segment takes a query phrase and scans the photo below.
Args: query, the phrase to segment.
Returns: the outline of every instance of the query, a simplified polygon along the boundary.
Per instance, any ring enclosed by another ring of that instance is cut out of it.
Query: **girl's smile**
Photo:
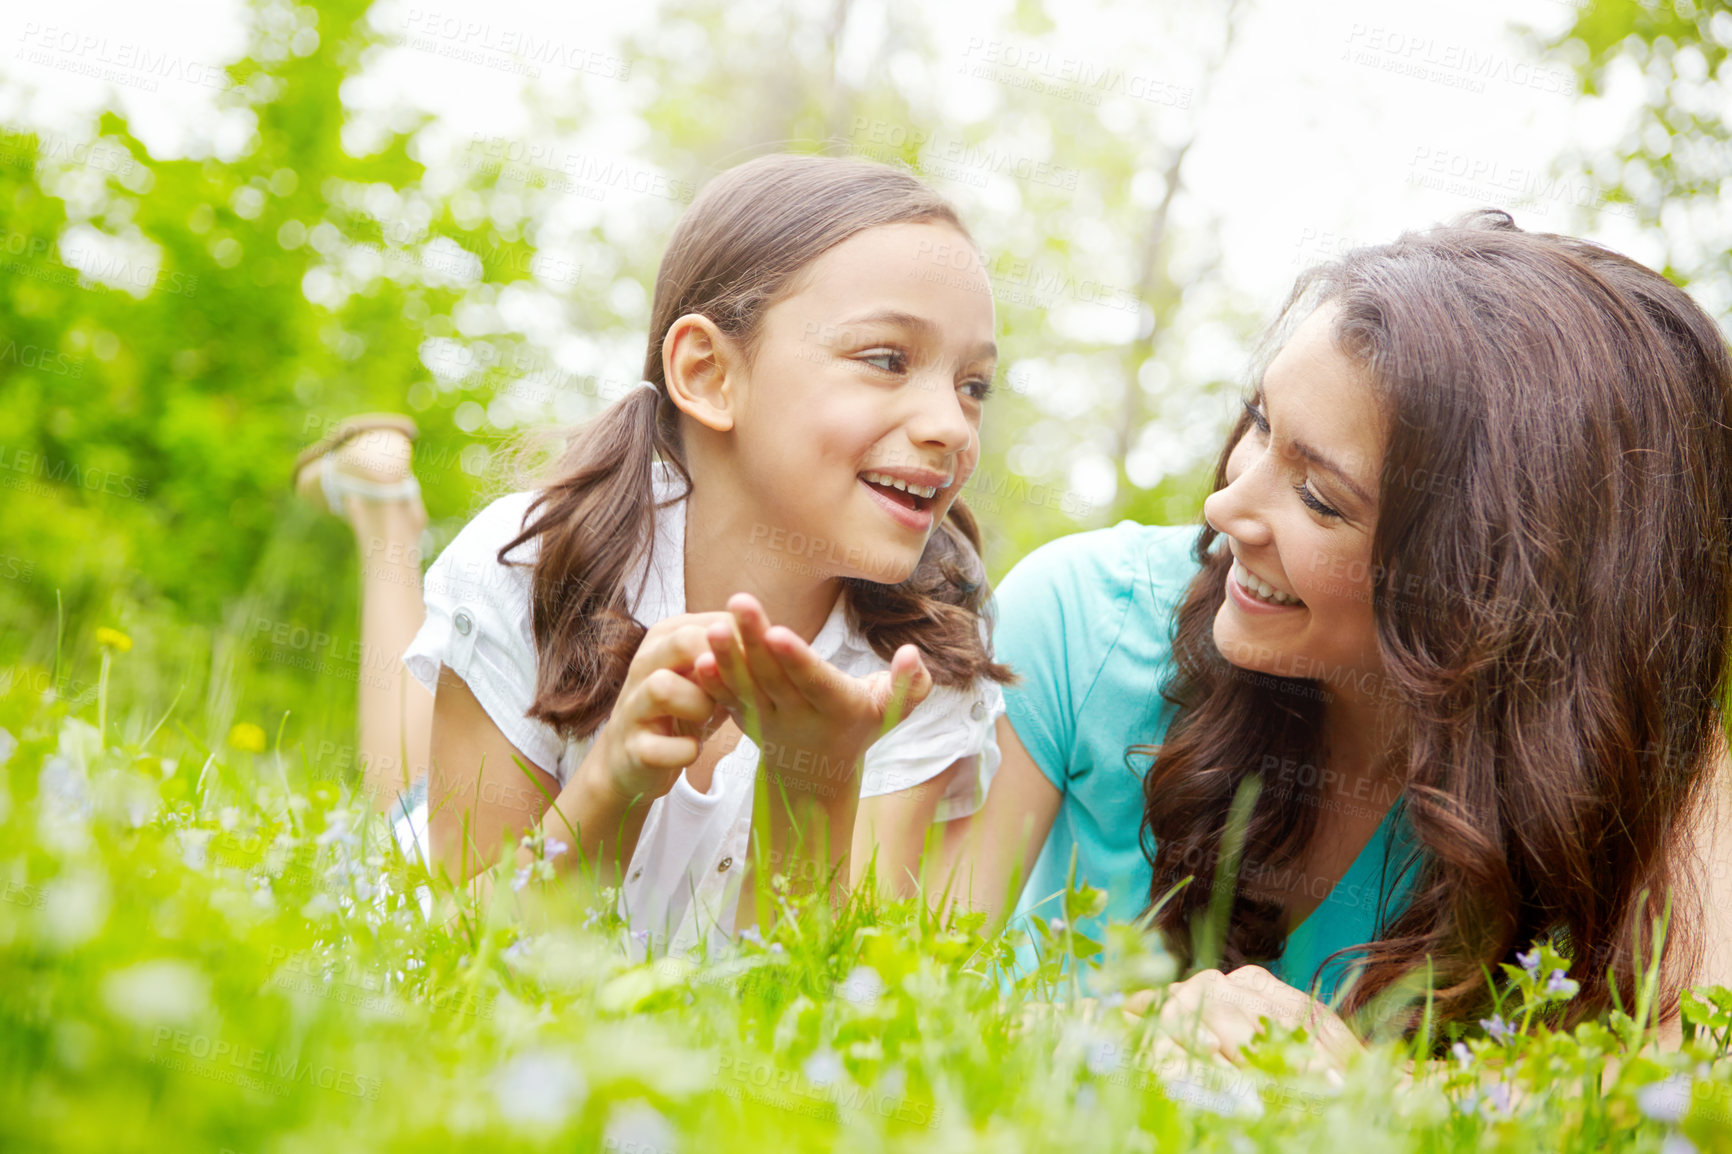
[[[933,507],[939,494],[954,482],[954,477],[929,470],[900,467],[870,470],[859,474],[861,483],[873,497],[899,525],[924,535],[930,531],[935,521]]]

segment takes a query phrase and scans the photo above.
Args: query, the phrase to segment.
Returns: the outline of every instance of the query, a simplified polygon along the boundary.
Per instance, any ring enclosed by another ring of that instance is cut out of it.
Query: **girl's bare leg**
[[[427,518],[419,497],[381,500],[345,495],[349,519],[355,530],[361,570],[361,630],[362,652],[359,695],[359,755],[364,787],[375,810],[398,810],[397,797],[427,772],[434,697],[412,678],[401,659],[425,617],[418,546]]]
[[[360,431],[321,457],[304,462],[296,475],[296,491],[317,508],[330,509],[321,478],[326,467],[335,470],[343,514],[355,533],[361,573],[358,754],[363,789],[375,811],[399,811],[398,797],[424,775],[428,766],[433,699],[409,674],[401,659],[424,619],[419,543],[428,518],[418,491],[387,496],[366,489],[401,490],[412,475],[412,441],[404,429],[389,427],[388,416],[383,425]]]

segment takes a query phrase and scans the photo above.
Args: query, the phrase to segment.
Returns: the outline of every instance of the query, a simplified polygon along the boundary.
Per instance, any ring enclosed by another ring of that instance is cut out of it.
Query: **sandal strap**
[[[389,484],[380,484],[340,472],[334,453],[321,458],[321,485],[328,507],[339,516],[345,516],[344,494],[353,494],[367,499],[384,500],[415,497],[421,492],[417,479],[412,473],[401,481]]]

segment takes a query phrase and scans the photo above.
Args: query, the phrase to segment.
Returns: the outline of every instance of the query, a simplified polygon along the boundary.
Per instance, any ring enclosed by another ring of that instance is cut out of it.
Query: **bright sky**
[[[1460,0],[1447,6],[1409,0],[1313,0],[1298,5],[1265,1],[1252,9],[1232,58],[1199,115],[1200,145],[1191,158],[1190,184],[1224,216],[1223,245],[1233,283],[1277,296],[1297,266],[1351,241],[1374,240],[1481,203],[1532,199],[1517,221],[1528,227],[1566,227],[1572,201],[1599,199],[1596,188],[1550,182],[1546,167],[1561,150],[1617,123],[1572,97],[1567,61],[1539,59],[1513,28],[1561,29],[1575,10],[1559,0]],[[30,104],[0,103],[0,120],[80,131],[112,91],[155,153],[182,153],[196,136],[219,133],[210,107],[216,70],[244,48],[237,0],[188,0],[151,4],[127,0],[14,0],[0,11],[5,75],[35,91]],[[536,0],[379,0],[370,17],[385,32],[431,35],[436,44],[460,43],[439,29],[485,28],[468,42],[529,34],[584,48],[596,77],[610,70],[619,36],[630,25],[654,27],[656,5]],[[380,54],[345,99],[377,108],[401,99],[438,112],[456,135],[529,133],[519,77],[509,71],[402,46]],[[1046,41],[1055,69],[1066,56],[1125,65],[1111,49],[1118,19],[1135,20],[1139,4],[1096,10],[1052,4],[1065,14]],[[929,6],[941,55],[981,59],[981,28],[997,26],[999,4]],[[611,137],[602,147],[630,149],[629,123],[604,115],[612,84],[589,84],[590,124]],[[850,34],[863,44],[877,38],[883,18],[880,0],[862,0]],[[1187,83],[1195,72],[1183,57],[1148,62],[1150,73]],[[167,56],[178,62],[165,68],[139,62]],[[974,101],[958,80],[958,108]],[[1005,39],[1006,51],[1035,42]],[[561,81],[551,68],[539,84]]]
[[[1540,58],[1519,30],[1561,31],[1576,13],[1568,0],[1308,0],[1301,4],[1261,0],[1250,9],[1227,67],[1189,113],[1159,112],[1160,133],[1198,131],[1187,179],[1199,203],[1219,217],[1224,280],[1236,294],[1272,312],[1299,269],[1358,242],[1377,241],[1487,203],[1513,207],[1523,228],[1576,231],[1575,207],[1601,198],[1591,183],[1559,183],[1547,174],[1554,158],[1574,147],[1599,148],[1626,116],[1575,96],[1567,60]],[[517,139],[534,136],[525,86],[557,91],[583,80],[585,146],[603,154],[630,154],[640,143],[632,116],[611,115],[647,77],[621,77],[620,37],[632,28],[657,32],[671,57],[718,50],[660,27],[657,3],[607,4],[586,0],[378,0],[369,18],[384,33],[409,42],[375,51],[343,95],[356,114],[352,144],[405,103],[437,114],[436,150],[461,147],[479,135]],[[238,0],[12,0],[0,10],[0,36],[9,47],[0,68],[0,124],[28,124],[80,136],[104,101],[117,98],[154,154],[175,156],[214,138],[219,155],[241,147],[251,126],[219,119],[211,105],[221,66],[244,50]],[[1117,67],[1144,82],[1200,87],[1199,47],[1221,5],[1174,2],[1151,28],[1146,4],[1081,0],[1049,4],[1059,26],[1044,39],[999,37],[1008,0],[915,6],[898,0],[889,10],[932,22],[925,35],[941,61],[996,61],[998,84],[944,68],[936,104],[967,120],[992,113],[1004,86],[1075,65]],[[887,28],[885,0],[856,0],[839,52],[844,75],[875,59]],[[538,80],[510,68],[509,47],[527,36],[556,43],[587,75],[547,66]],[[1597,235],[1641,261],[1660,258],[1650,241],[1612,216]],[[1099,109],[1102,123],[1134,147],[1150,109],[1139,105],[1136,132],[1122,100]],[[603,371],[634,374],[636,349],[597,354]],[[1204,363],[1237,366],[1241,348],[1199,349]],[[758,0],[737,0],[731,18],[747,19]],[[782,0],[828,12],[833,0]],[[1030,47],[1050,54],[1044,62],[1019,59]],[[619,227],[644,227],[628,210]]]

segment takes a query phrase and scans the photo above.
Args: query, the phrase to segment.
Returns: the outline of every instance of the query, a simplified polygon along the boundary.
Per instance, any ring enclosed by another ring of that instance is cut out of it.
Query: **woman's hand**
[[[738,726],[760,746],[767,781],[827,801],[858,792],[858,773],[865,750],[928,696],[934,683],[915,645],[903,645],[894,656],[890,669],[859,678],[843,673],[820,657],[791,629],[771,625],[760,603],[749,594],[739,593],[728,599],[728,614],[705,615],[723,618],[707,627],[709,651],[696,657],[692,676],[697,686],[733,716]]]
[[[1158,1022],[1165,1032],[1179,1039],[1198,1038],[1210,1053],[1235,1063],[1243,1062],[1243,1049],[1262,1029],[1262,1017],[1288,1028],[1304,1026],[1316,1042],[1316,1070],[1339,1077],[1353,1055],[1366,1048],[1336,1014],[1305,993],[1286,984],[1262,967],[1247,964],[1225,974],[1216,969],[1205,970],[1161,990],[1144,990],[1128,995],[1122,1007],[1128,1019],[1136,1020],[1158,1003]]]

